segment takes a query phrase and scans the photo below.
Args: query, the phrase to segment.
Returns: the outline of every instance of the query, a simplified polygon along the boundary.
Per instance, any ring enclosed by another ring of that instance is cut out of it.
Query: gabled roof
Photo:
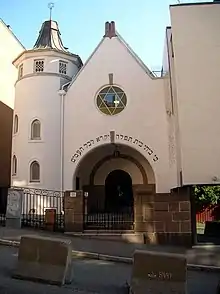
[[[9,24],[8,26],[0,17],[0,24],[1,22],[7,31],[8,29],[8,33],[9,31],[10,33],[17,42],[22,46],[25,51],[26,49],[20,41],[13,32],[10,28]]]
[[[144,63],[140,58],[133,50],[128,44],[116,30],[114,35],[110,28],[110,35],[106,34],[104,36],[92,53],[86,61],[83,66],[77,74],[72,80],[68,87],[68,89],[69,89],[81,73],[87,65],[104,41],[108,36],[110,39],[113,38],[117,38],[121,43],[127,50],[128,52],[135,60],[141,67],[149,77],[153,79],[157,79],[161,77],[156,76]]]

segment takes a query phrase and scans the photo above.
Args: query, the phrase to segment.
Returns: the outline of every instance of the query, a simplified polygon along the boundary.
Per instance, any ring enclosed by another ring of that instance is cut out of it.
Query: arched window
[[[37,161],[33,161],[30,166],[30,182],[40,182],[40,166],[38,162]]]
[[[14,117],[14,133],[15,135],[18,131],[18,117],[16,114]]]
[[[31,140],[40,140],[41,138],[41,124],[39,120],[37,119],[35,119],[31,124]]]
[[[12,176],[15,176],[17,173],[17,159],[15,155],[14,154],[12,161]]]

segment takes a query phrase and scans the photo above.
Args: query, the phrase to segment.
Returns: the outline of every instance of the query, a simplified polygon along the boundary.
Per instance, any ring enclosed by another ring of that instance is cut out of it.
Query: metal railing
[[[6,220],[6,214],[0,214],[0,226],[5,226]]]
[[[64,197],[63,192],[57,191],[48,190],[31,188],[21,188],[14,187],[12,188],[22,189],[24,193],[22,204],[22,227],[32,227],[41,229],[45,229],[46,225],[45,218],[47,208],[48,209],[55,209],[56,213],[56,218],[54,226],[54,230],[60,231],[64,231],[64,212],[63,208],[64,202]]]
[[[110,230],[114,231],[115,230],[119,230],[123,231],[124,230],[133,230],[134,228],[134,218],[133,213],[121,212],[108,213],[102,212],[104,213],[98,212],[100,213],[93,213],[85,214],[84,217],[84,229],[93,230]]]

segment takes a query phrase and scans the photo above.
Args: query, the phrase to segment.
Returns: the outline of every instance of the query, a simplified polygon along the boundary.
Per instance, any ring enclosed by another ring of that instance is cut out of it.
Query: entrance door
[[[119,212],[128,212],[128,213],[133,211],[133,199],[132,180],[129,174],[126,172],[122,170],[113,170],[115,171],[110,172],[105,181],[105,211],[108,212],[112,213]]]
[[[133,214],[133,199],[132,180],[129,174],[122,170],[113,170],[107,177],[105,181],[105,199],[103,207],[101,211],[94,211],[85,213],[85,229],[100,230],[122,230],[120,231],[129,230],[133,230],[133,225],[134,221]],[[90,194],[89,197],[94,196]]]

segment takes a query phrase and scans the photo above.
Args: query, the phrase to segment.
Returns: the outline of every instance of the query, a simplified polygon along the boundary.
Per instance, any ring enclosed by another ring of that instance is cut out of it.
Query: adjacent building
[[[9,26],[7,25],[0,19],[0,35],[1,39],[0,52],[0,62],[1,66],[0,71],[0,214],[5,208],[5,201],[7,193],[7,188],[10,187],[11,177],[11,155],[12,135],[12,131],[13,113],[15,92],[14,89],[14,85],[17,79],[17,70],[12,63],[16,56],[22,52],[25,49],[12,32]]]

